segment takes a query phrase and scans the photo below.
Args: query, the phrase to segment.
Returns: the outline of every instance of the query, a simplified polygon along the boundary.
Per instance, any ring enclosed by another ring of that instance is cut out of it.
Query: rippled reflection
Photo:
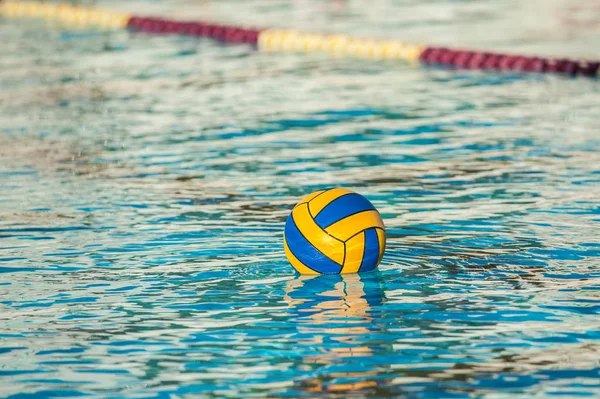
[[[373,335],[383,328],[377,320],[373,308],[381,307],[384,296],[376,273],[368,273],[362,276],[356,275],[346,275],[331,277],[315,277],[303,276],[287,282],[284,298],[289,307],[290,319],[297,323],[298,338],[297,345],[306,346],[308,352],[316,352],[316,354],[303,357],[300,369],[317,369],[319,377],[302,381],[302,385],[307,392],[351,392],[376,388],[378,384],[378,372],[372,369],[374,351],[380,349],[370,343]],[[368,284],[368,295],[364,290]]]

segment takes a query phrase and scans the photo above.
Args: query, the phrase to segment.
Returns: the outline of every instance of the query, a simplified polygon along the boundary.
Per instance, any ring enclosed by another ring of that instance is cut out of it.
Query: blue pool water
[[[505,75],[417,68],[411,65],[335,59],[320,56],[260,54],[246,46],[222,46],[208,40],[72,30],[35,21],[0,21],[0,397],[11,398],[549,398],[600,397],[600,84],[599,80]],[[599,58],[595,2],[543,1],[398,1],[348,2],[261,0],[202,2],[138,0],[129,2],[97,1],[103,8],[169,15],[404,38],[427,43]],[[340,277],[302,278],[294,274],[283,253],[282,229],[293,204],[307,193],[330,186],[348,187],[364,195],[381,211],[388,230],[388,249],[378,272]]]

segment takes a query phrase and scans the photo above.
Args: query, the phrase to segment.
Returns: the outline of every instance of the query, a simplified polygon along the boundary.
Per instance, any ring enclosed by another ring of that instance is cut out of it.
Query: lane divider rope
[[[91,27],[98,27],[108,29],[122,29],[126,28],[130,18],[127,14],[112,13],[81,7],[77,7],[64,3],[50,3],[30,1],[0,1],[0,15],[10,18],[23,17],[43,18],[48,20],[52,20],[72,26]]]
[[[224,25],[195,21],[180,21],[158,18],[131,16],[127,14],[101,11],[85,7],[74,6],[67,3],[50,3],[38,1],[0,0],[0,16],[8,18],[30,17],[51,20],[70,26],[81,27],[92,27],[104,29],[123,29],[160,34],[176,34],[210,38],[228,43],[243,43],[257,46],[259,50],[269,52],[303,52],[307,53],[320,52],[335,56],[342,56],[371,59],[398,60],[463,69],[490,71],[548,73],[557,73],[573,76],[598,77],[600,61],[586,61],[563,58],[537,57],[477,51],[462,50],[411,44],[393,40],[378,40],[357,38],[344,35],[307,33],[293,30],[277,29],[259,29]]]
[[[421,53],[425,50],[424,46],[408,44],[398,41],[389,41],[354,38],[342,35],[325,35],[305,33],[292,30],[267,29],[259,35],[258,45],[259,49],[266,51],[315,52],[325,52],[333,55],[350,56],[361,58],[384,59],[401,59],[409,61],[417,61]]]

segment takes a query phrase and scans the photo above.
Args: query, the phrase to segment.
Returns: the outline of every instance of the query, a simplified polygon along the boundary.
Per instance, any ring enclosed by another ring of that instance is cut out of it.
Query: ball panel
[[[383,257],[385,251],[386,243],[386,238],[385,231],[382,229],[377,228],[376,230],[378,238],[379,244],[379,257],[377,263],[378,264],[380,263]]]
[[[309,204],[310,209],[310,213],[315,216],[332,201],[343,195],[353,193],[352,191],[346,189],[340,188],[335,188],[326,191],[312,199]]]
[[[370,210],[368,211],[360,212],[347,217],[333,224],[325,229],[327,233],[343,241],[347,240],[358,232],[374,227],[384,228],[383,223],[379,214],[376,210]]]
[[[373,206],[367,199],[360,195],[355,193],[348,194],[345,194],[332,201],[317,214],[313,214],[315,221],[320,227],[325,228],[338,221],[359,212],[370,210],[376,210]]]
[[[320,273],[327,274],[336,274],[340,272],[341,266],[326,256],[311,244],[299,230],[294,220],[294,214],[293,212],[287,220],[285,228],[285,239],[290,253],[304,265],[310,265],[310,268]]]
[[[313,193],[307,195],[297,204],[295,205],[297,206],[301,204],[310,202],[312,199],[318,196],[326,191],[327,190],[320,190]]]
[[[317,275],[321,273],[312,269],[307,266],[300,261],[295,256],[290,250],[287,244],[285,237],[284,238],[284,249],[286,256],[288,260],[295,269],[301,274],[308,274]]]
[[[361,265],[358,272],[365,272],[374,269],[378,265],[379,253],[379,244],[378,235],[375,228],[370,228],[364,232],[365,236],[365,240],[364,253]]]
[[[343,265],[345,254],[345,247],[343,242],[328,234],[316,224],[309,212],[307,204],[303,204],[292,211],[292,216],[296,226],[300,232],[306,239],[314,247],[324,255],[341,266]]]
[[[358,272],[362,263],[365,244],[365,236],[364,232],[360,232],[360,233],[349,239],[346,243],[346,258],[341,273],[354,273]]]

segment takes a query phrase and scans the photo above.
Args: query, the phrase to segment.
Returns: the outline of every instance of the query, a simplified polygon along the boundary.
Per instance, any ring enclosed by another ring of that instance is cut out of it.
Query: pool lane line
[[[537,57],[496,53],[480,51],[458,50],[439,47],[428,47],[419,55],[419,60],[425,64],[446,66],[461,69],[467,69],[489,71],[528,72],[533,73],[557,73],[572,76],[578,76],[597,77],[600,66],[600,62],[594,61],[573,60],[565,58]]]
[[[299,32],[294,30],[268,29],[261,32],[258,39],[258,48],[263,51],[274,52],[303,52],[308,53],[319,52],[337,56],[344,56],[371,59],[399,59],[407,61],[418,61],[420,55],[426,48],[425,46],[410,44],[399,41],[389,40],[377,40],[357,38],[343,35],[329,35]]]
[[[384,60],[397,60],[462,69],[502,72],[527,73],[556,73],[571,76],[598,76],[600,65],[599,61],[574,60],[566,58],[538,57],[456,49],[411,44],[393,40],[380,40],[357,38],[345,35],[309,33],[284,29],[259,29],[233,26],[197,21],[180,21],[161,18],[131,16],[127,14],[107,12],[85,7],[74,6],[67,3],[50,3],[34,1],[0,0],[0,15],[8,18],[31,17],[52,20],[71,26],[80,27],[92,27],[106,29],[130,29],[136,31],[160,34],[175,34],[211,38],[222,42],[255,45],[260,51],[273,52],[283,52],[326,53],[334,56]]]
[[[258,43],[261,30],[223,25],[204,22],[190,22],[170,20],[160,18],[140,17],[131,17],[128,22],[127,28],[137,31],[161,34],[175,34],[209,38],[228,43],[241,43],[255,45]]]
[[[108,29],[126,29],[130,19],[128,14],[107,12],[84,7],[78,7],[70,5],[66,3],[48,3],[31,1],[20,1],[0,0],[0,15],[9,18],[27,17],[44,19],[59,22],[69,26],[86,27],[92,27]]]

